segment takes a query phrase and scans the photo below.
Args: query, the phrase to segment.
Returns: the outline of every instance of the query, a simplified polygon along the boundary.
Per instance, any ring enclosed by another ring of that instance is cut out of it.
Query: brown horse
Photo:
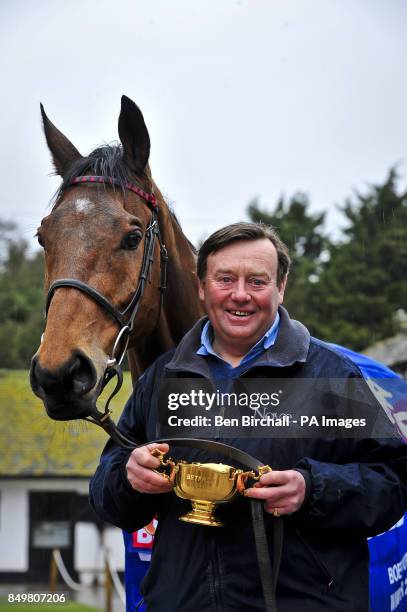
[[[103,386],[106,369],[117,361],[128,340],[129,360],[134,380],[161,354],[176,344],[202,313],[198,298],[194,251],[153,180],[149,166],[150,139],[141,111],[128,97],[122,96],[118,128],[121,144],[102,146],[84,158],[69,140],[50,122],[41,106],[45,136],[57,172],[63,180],[50,214],[43,219],[38,230],[38,239],[45,252],[45,288],[48,293],[46,326],[42,342],[32,361],[30,376],[33,390],[44,401],[49,417],[60,420],[82,418],[91,414]]]

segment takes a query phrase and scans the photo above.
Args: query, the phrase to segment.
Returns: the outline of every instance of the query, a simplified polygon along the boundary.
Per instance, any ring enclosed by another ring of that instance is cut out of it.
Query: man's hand
[[[168,444],[158,444],[154,443],[136,449],[132,452],[126,465],[126,469],[127,477],[132,487],[138,492],[154,494],[159,493],[165,493],[171,491],[173,486],[165,475],[160,475],[152,470],[160,468],[160,460],[151,454],[152,450],[157,449],[165,454],[170,450]]]
[[[245,496],[262,500],[264,500],[264,508],[266,512],[274,514],[277,516],[291,514],[299,510],[305,498],[306,486],[305,480],[302,474],[295,470],[286,470],[282,471],[271,471],[262,475],[260,479],[253,487],[246,490]]]

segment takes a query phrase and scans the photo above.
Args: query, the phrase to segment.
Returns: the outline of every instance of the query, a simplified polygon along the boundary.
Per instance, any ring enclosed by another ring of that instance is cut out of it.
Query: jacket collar
[[[310,335],[306,327],[299,322],[290,318],[285,308],[279,306],[280,322],[279,330],[275,344],[262,354],[250,364],[250,370],[259,366],[280,367],[288,367],[297,362],[302,363],[306,362],[310,341]],[[172,358],[166,365],[166,370],[191,372],[201,376],[210,377],[210,371],[208,360],[196,354],[201,344],[201,333],[203,325],[207,322],[207,317],[202,317],[183,338],[176,349]]]

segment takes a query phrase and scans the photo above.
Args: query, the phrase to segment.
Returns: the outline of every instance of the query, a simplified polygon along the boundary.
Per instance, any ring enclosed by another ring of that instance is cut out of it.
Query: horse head
[[[120,361],[127,347],[133,350],[131,363],[135,377],[162,352],[174,345],[201,314],[197,295],[194,251],[165,202],[152,177],[149,165],[150,139],[141,111],[129,98],[123,96],[118,127],[121,144],[100,146],[85,158],[51,122],[41,107],[45,135],[57,173],[63,178],[51,213],[43,219],[37,233],[45,254],[46,326],[39,349],[32,359],[30,377],[33,390],[44,402],[48,415],[57,420],[84,418],[92,414],[105,381],[107,368]]]

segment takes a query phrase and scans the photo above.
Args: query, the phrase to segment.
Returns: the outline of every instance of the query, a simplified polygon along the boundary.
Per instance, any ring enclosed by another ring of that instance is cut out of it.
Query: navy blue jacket
[[[300,469],[307,477],[307,500],[297,513],[284,517],[285,530],[282,560],[277,589],[278,612],[368,612],[368,555],[367,538],[387,530],[402,516],[407,507],[407,469],[406,446],[394,437],[376,439],[367,437],[362,439],[340,438],[299,438],[228,439],[223,441],[247,452],[276,469]],[[174,493],[151,495],[135,492],[127,480],[124,467],[130,453],[109,440],[90,486],[90,503],[102,519],[131,532],[142,527],[157,514],[158,523],[150,569],[142,587],[148,608],[154,612],[219,612],[260,611],[264,608],[248,500],[242,497],[218,507],[217,514],[225,525],[221,528],[210,528],[179,522],[178,517],[190,509],[189,502],[178,498]],[[361,378],[360,371],[352,362],[322,342],[311,337],[303,325],[290,319],[286,311],[280,308],[281,323],[276,343],[254,362],[242,376],[265,378],[344,379]],[[157,439],[157,390],[163,377],[210,377],[209,359],[197,355],[202,324],[201,320],[186,335],[177,348],[160,357],[142,376],[126,406],[120,422],[121,431],[136,439],[146,441]],[[171,457],[202,461],[222,461],[222,457],[198,449],[171,449]],[[365,401],[378,407],[366,384],[360,381]],[[270,542],[273,516],[265,513],[266,528]],[[379,419],[388,420],[380,409]]]

